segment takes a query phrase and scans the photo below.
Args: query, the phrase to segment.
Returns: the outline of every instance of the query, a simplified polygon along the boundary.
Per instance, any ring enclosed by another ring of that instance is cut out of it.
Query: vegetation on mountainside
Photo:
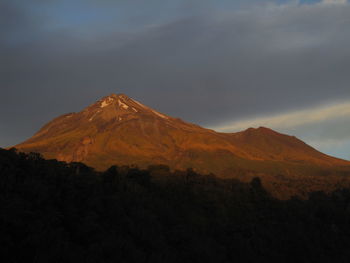
[[[190,169],[185,172],[171,172],[167,166],[151,166],[146,170],[129,167],[113,167],[102,173],[98,172],[80,163],[68,163],[42,159],[39,154],[32,153],[28,154],[18,153],[14,150],[0,150],[0,247],[1,257],[9,262],[75,262],[161,262],[320,262],[348,262],[350,255],[350,191],[345,189],[335,191],[328,195],[321,192],[312,193],[307,201],[296,198],[284,201],[273,198],[262,186],[259,178],[253,178],[250,183],[243,183],[233,179],[224,180],[209,176],[200,175]]]

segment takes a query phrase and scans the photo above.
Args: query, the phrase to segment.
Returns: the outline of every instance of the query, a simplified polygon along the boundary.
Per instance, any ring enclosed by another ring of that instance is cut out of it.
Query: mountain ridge
[[[167,165],[172,169],[182,169],[193,168],[203,173],[213,173],[223,177],[230,177],[238,170],[247,173],[284,173],[288,170],[296,174],[303,174],[302,168],[318,171],[331,170],[335,167],[341,170],[350,168],[350,162],[326,155],[320,152],[293,136],[285,135],[265,127],[251,128],[235,133],[220,133],[167,115],[157,111],[123,94],[111,94],[88,106],[80,112],[64,114],[54,119],[42,127],[35,135],[24,142],[14,146],[21,151],[27,152],[31,151],[41,153],[46,158],[52,158],[68,162],[83,162],[99,170],[103,170],[113,165],[136,165],[142,167],[153,164],[162,164]]]

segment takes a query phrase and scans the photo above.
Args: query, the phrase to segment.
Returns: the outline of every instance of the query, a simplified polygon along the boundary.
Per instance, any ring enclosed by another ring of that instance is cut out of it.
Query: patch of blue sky
[[[334,142],[336,143],[330,143],[330,145],[321,145],[315,144],[314,146],[312,142],[311,141],[311,145],[315,147],[318,150],[329,155],[338,157],[339,158],[347,160],[350,160],[350,155],[349,151],[350,147],[350,140],[348,140],[340,143]]]
[[[161,22],[162,21],[174,17],[180,17],[185,10],[179,8],[179,1],[120,1],[112,3],[111,1],[102,1],[62,0],[60,1],[54,1],[47,3],[40,2],[40,3],[26,6],[26,9],[39,15],[44,15],[49,19],[47,27],[80,27],[92,24],[98,25],[112,23],[114,27],[124,28],[126,30],[130,27],[137,26],[152,21],[152,20]]]
[[[322,2],[322,0],[299,0],[299,3],[302,4],[310,4],[308,5],[313,4],[314,4]]]

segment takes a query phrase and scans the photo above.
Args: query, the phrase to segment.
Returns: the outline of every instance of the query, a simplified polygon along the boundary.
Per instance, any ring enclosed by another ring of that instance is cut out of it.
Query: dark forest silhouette
[[[167,166],[156,165],[143,170],[133,167],[121,167],[113,166],[103,173],[97,172],[81,163],[66,163],[53,160],[45,160],[37,153],[24,154],[11,150],[0,150],[0,243],[1,257],[8,262],[150,262],[155,263],[162,262],[349,262],[350,254],[350,190],[340,189],[329,194],[318,192],[311,193],[307,201],[296,198],[283,201],[273,197],[263,188],[259,178],[254,178],[249,184],[232,179],[226,180],[218,179],[211,175],[200,175],[192,170],[171,172]]]

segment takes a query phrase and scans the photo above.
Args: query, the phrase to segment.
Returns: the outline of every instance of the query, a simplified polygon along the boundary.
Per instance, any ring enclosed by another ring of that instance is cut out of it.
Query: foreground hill
[[[348,263],[350,255],[350,190],[338,190],[329,195],[319,192],[310,194],[309,200],[294,199],[287,201],[281,201],[273,198],[262,188],[259,178],[254,178],[250,183],[242,183],[233,179],[221,179],[210,176],[202,176],[191,171],[173,173],[161,166],[153,166],[146,170],[126,167],[112,167],[104,172],[96,172],[82,164],[59,162],[55,160],[44,160],[37,154],[24,154],[0,149],[0,251],[2,258],[9,262],[68,263],[72,262],[107,263],[111,262],[194,263],[213,262],[217,263],[238,262],[279,262],[294,263],[327,262]]]
[[[214,173],[218,176],[223,177],[263,174],[286,176],[343,174],[350,170],[350,162],[331,157],[319,152],[298,139],[294,137],[281,134],[267,128],[249,129],[245,131],[236,133],[220,133],[165,115],[122,94],[117,95],[113,94],[98,101],[80,112],[62,115],[47,124],[31,138],[15,147],[24,152],[37,152],[49,159],[54,158],[62,161],[73,162],[83,162],[99,170],[103,170],[115,164],[122,165],[136,165],[141,168],[153,164],[164,164],[173,169],[183,170],[191,167],[202,173]]]

